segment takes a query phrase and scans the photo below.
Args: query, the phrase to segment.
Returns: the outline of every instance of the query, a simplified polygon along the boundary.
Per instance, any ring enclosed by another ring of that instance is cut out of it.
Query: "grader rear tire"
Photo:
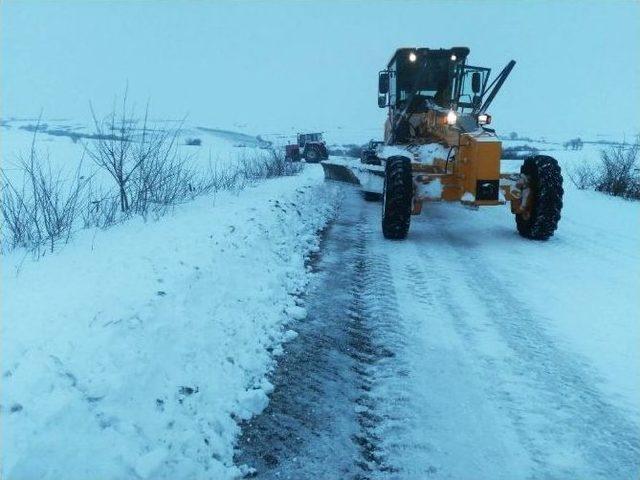
[[[532,198],[532,202],[528,217],[521,214],[516,214],[516,223],[519,234],[526,238],[534,240],[547,240],[554,234],[561,216],[561,211],[563,204],[563,180],[560,167],[555,159],[551,157],[542,155],[526,158],[521,168],[521,173],[528,177]]]
[[[382,204],[382,230],[385,238],[398,240],[406,238],[409,229],[411,216],[411,209],[413,194],[413,184],[411,170],[411,163],[409,159],[405,157],[390,157],[386,162],[384,186]]]

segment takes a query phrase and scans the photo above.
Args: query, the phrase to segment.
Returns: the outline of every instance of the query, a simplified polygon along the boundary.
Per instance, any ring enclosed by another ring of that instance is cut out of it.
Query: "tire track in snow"
[[[236,462],[254,467],[256,479],[279,478],[333,478],[362,480],[387,477],[395,471],[392,460],[384,455],[380,447],[381,437],[403,427],[405,419],[401,405],[406,402],[401,389],[389,390],[380,387],[403,372],[396,362],[396,350],[402,348],[402,337],[398,330],[397,307],[387,261],[384,255],[371,256],[369,249],[373,229],[368,225],[368,213],[356,190],[347,190],[341,210],[341,215],[328,230],[324,243],[322,255],[317,263],[318,280],[306,299],[309,315],[307,319],[290,325],[300,335],[286,346],[271,380],[275,387],[268,406],[262,414],[245,423],[238,447]]]
[[[408,400],[406,410],[411,413],[406,417],[405,428],[391,441],[383,442],[386,453],[397,460],[398,474],[392,478],[405,479],[421,478],[448,479],[517,479],[513,472],[527,464],[527,456],[499,409],[487,400],[485,374],[477,363],[477,357],[469,352],[470,345],[474,343],[478,328],[468,324],[465,311],[460,308],[450,290],[452,279],[448,268],[442,268],[439,258],[440,246],[432,244],[422,250],[426,240],[409,238],[404,242],[388,242],[380,247],[390,250],[391,268],[399,295],[400,313],[407,345],[403,355],[406,359],[408,377],[402,388]]]
[[[534,463],[534,478],[600,478],[609,480],[634,478],[640,470],[640,431],[619,409],[605,399],[597,387],[597,375],[574,355],[561,349],[544,329],[544,321],[501,280],[478,255],[478,245],[474,241],[459,235],[446,225],[439,225],[440,233],[436,234],[442,238],[456,258],[455,264],[464,268],[460,270],[465,287],[478,301],[482,310],[477,316],[489,321],[501,339],[513,354],[509,356],[508,361],[489,358],[478,353],[488,365],[511,372],[514,377],[495,383],[496,400],[504,406]],[[451,312],[457,308],[450,305]]]
[[[398,479],[431,478],[462,479],[634,479],[640,456],[637,428],[599,393],[595,376],[578,358],[561,349],[543,327],[544,321],[480,256],[480,245],[448,224],[449,210],[435,207],[424,220],[415,219],[410,236],[405,242],[386,242],[379,233],[379,206],[364,203],[348,189],[341,215],[328,233],[318,265],[318,282],[306,299],[310,318],[290,326],[301,334],[287,346],[272,380],[276,387],[267,410],[244,427],[237,461],[257,467],[257,478]]]

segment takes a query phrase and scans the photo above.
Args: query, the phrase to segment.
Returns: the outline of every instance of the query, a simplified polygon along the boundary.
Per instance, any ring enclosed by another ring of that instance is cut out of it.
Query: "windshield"
[[[300,137],[300,141],[301,143],[312,142],[316,142],[321,140],[321,134],[319,133],[315,133],[311,134],[301,134]]]
[[[451,91],[450,87],[451,81],[451,63],[447,56],[442,58],[431,58],[426,60],[426,69],[417,86],[416,96],[418,96],[418,100],[429,98],[433,99],[437,104],[446,107],[451,97]],[[399,101],[404,101],[408,99],[411,94],[420,73],[421,66],[425,64],[420,61],[413,62],[405,61],[398,65],[398,89]]]

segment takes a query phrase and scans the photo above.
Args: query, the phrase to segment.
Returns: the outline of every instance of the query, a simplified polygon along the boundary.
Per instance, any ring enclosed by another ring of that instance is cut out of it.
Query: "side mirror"
[[[389,75],[388,71],[383,71],[379,73],[379,93],[382,94],[387,94],[389,90]]]
[[[481,78],[480,73],[476,71],[477,72],[473,72],[472,77],[472,90],[474,94],[478,94],[480,92],[481,84]]]
[[[384,95],[378,95],[378,107],[381,108],[385,108],[387,105],[387,100],[386,95],[382,94]]]

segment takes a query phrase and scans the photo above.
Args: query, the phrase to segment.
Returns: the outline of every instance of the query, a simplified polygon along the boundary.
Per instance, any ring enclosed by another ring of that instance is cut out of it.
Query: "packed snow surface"
[[[345,478],[395,479],[512,480],[540,479],[629,480],[640,474],[640,331],[637,295],[640,290],[640,204],[576,189],[567,181],[563,215],[558,233],[547,242],[534,242],[519,237],[507,206],[473,210],[444,202],[426,203],[420,216],[414,217],[406,241],[385,241],[380,232],[380,205],[362,201],[357,187],[345,186],[346,195],[323,243],[323,252],[307,300],[308,317],[295,328],[300,336],[288,343],[273,380],[275,389],[267,409],[244,428],[239,460],[255,468],[258,479]],[[573,156],[559,154],[565,167]]]

